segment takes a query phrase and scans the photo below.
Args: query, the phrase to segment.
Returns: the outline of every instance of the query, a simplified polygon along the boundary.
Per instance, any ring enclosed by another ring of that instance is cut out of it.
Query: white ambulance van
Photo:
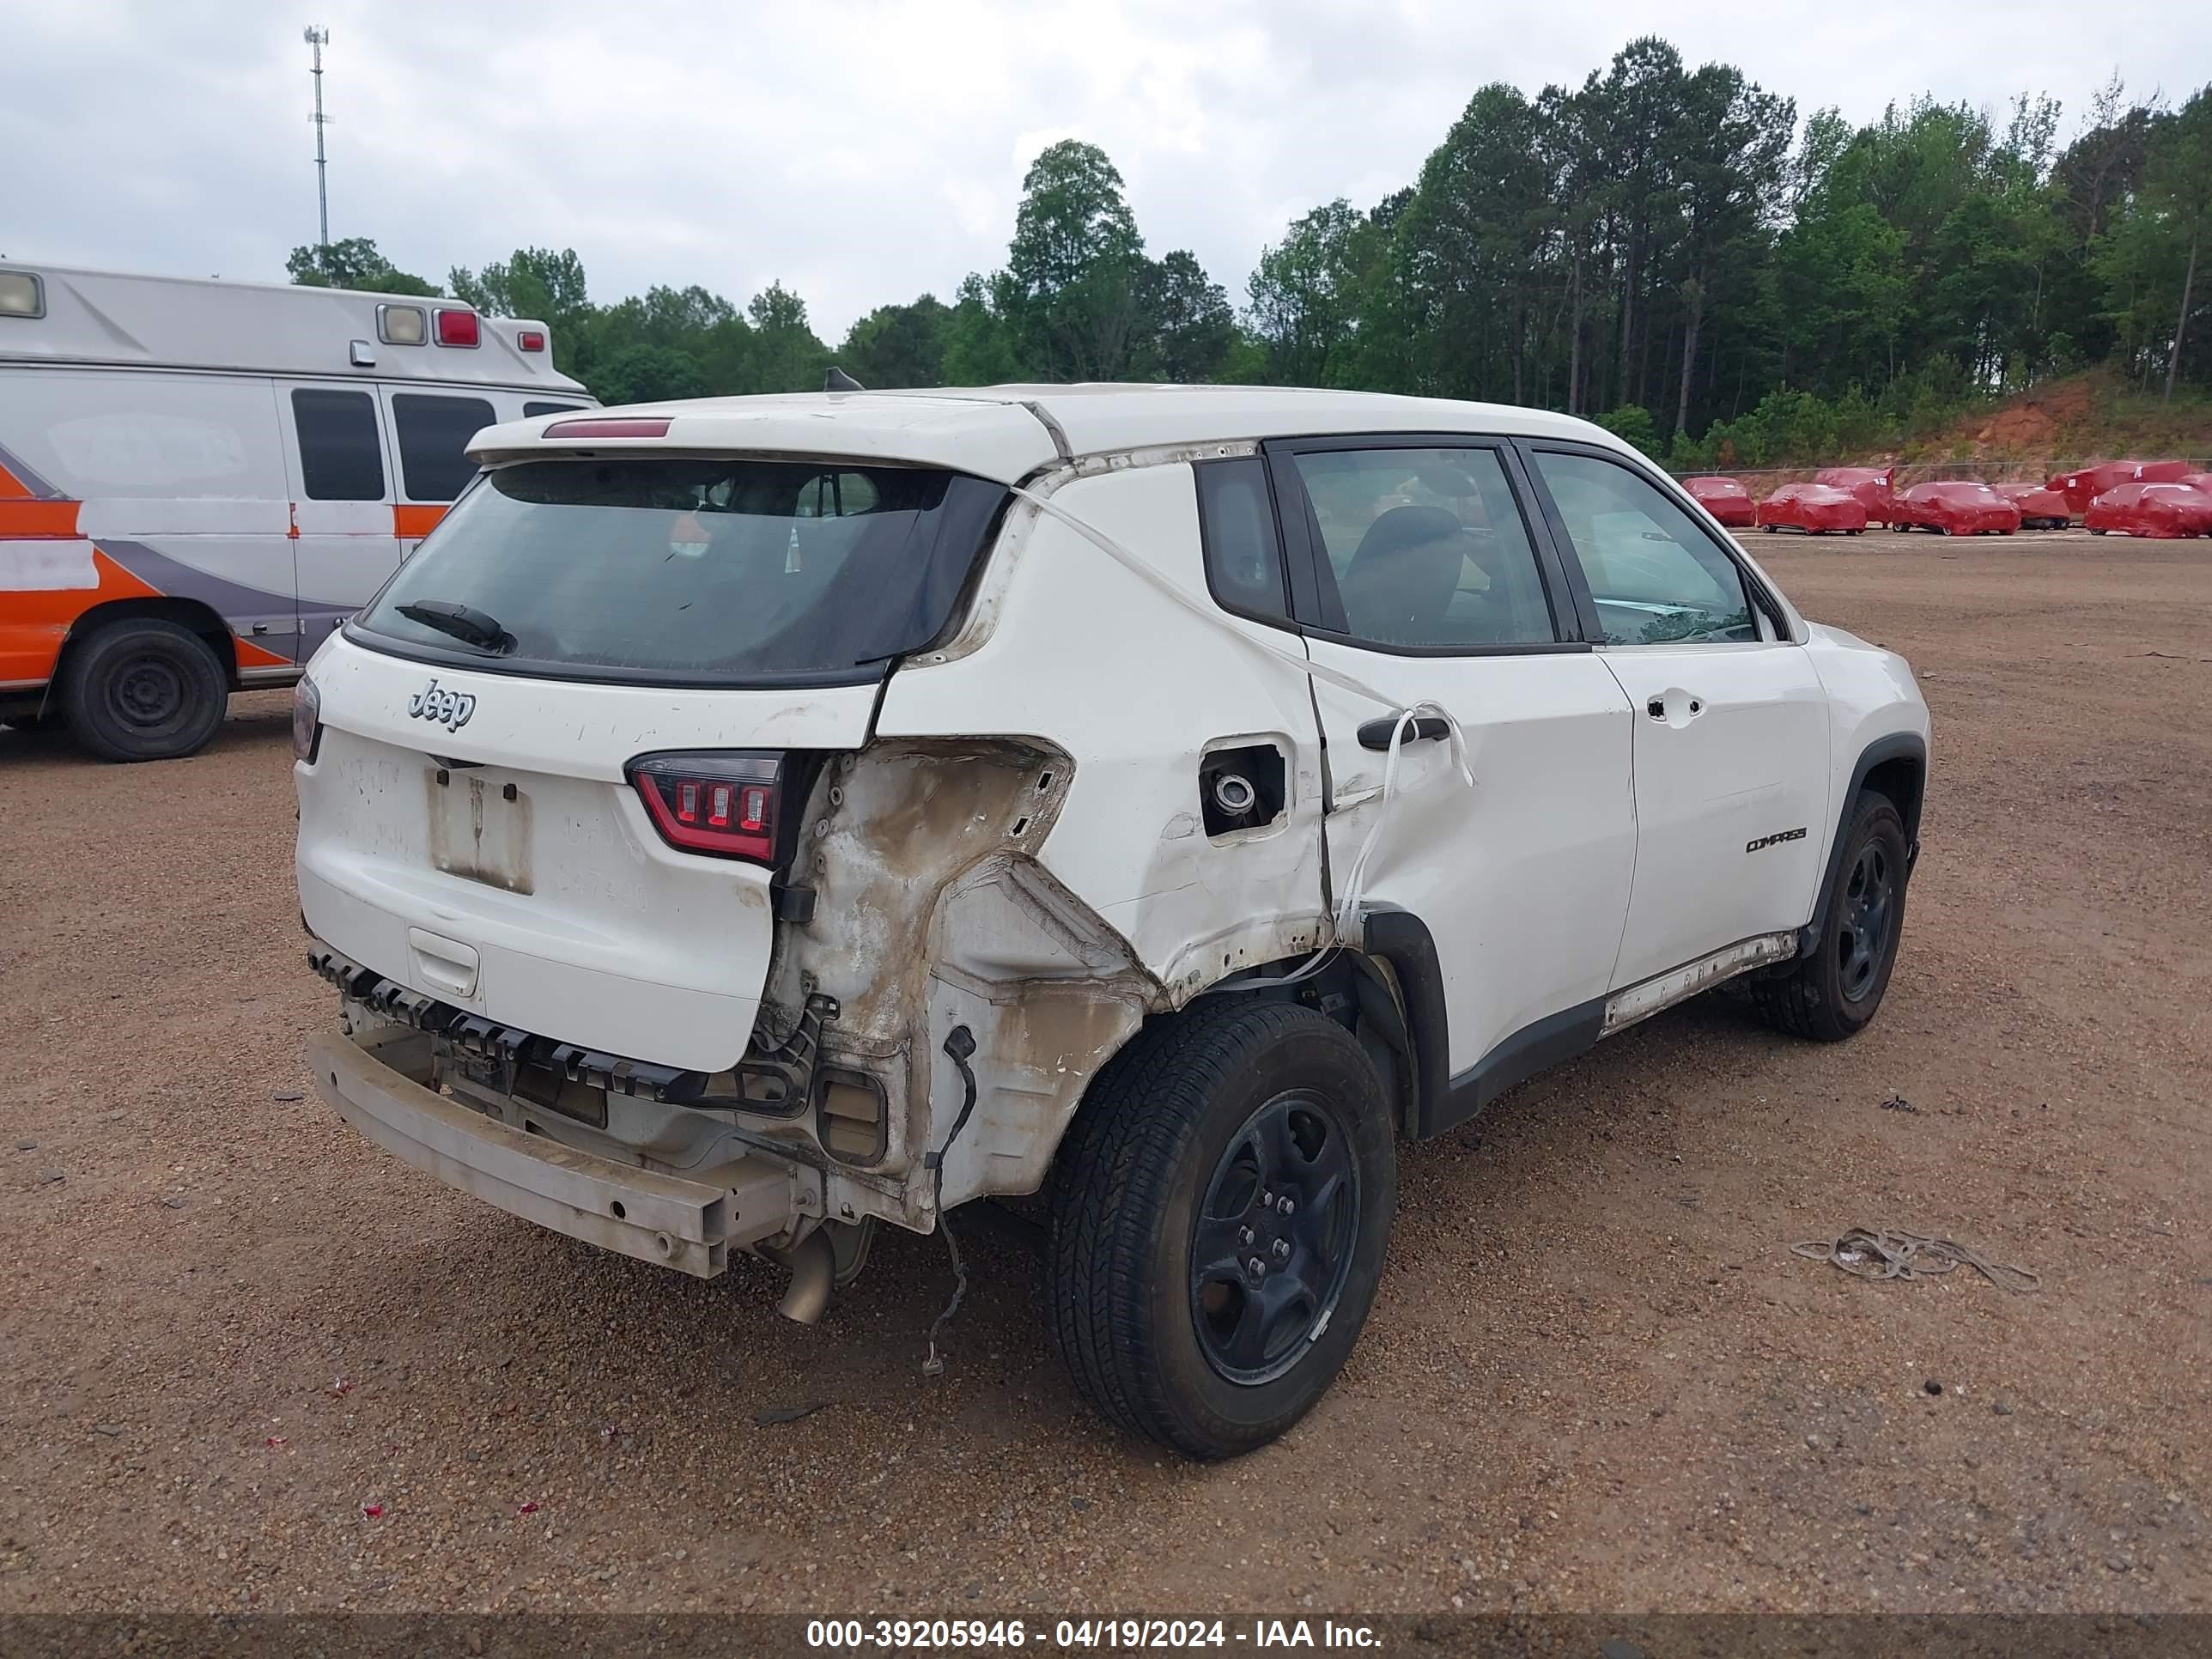
[[[135,276],[0,261],[0,721],[22,726],[58,717],[91,752],[118,762],[185,757],[213,738],[230,691],[289,684],[327,634],[374,595],[477,471],[464,449],[479,428],[595,404],[580,384],[555,369],[550,331],[542,321],[486,317],[457,301],[335,289]]]

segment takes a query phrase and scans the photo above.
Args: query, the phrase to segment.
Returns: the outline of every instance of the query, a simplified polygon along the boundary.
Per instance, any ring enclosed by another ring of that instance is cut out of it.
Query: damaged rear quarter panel
[[[1150,1012],[1179,1006],[1228,972],[1309,951],[1325,939],[1319,750],[1307,683],[1297,663],[1239,641],[1238,634],[1300,656],[1297,637],[1225,616],[1207,601],[1191,469],[1170,463],[1065,481],[1050,498],[1146,561],[1211,613],[1196,616],[1063,525],[1017,504],[977,597],[992,620],[980,640],[963,629],[959,653],[908,664],[891,679],[877,725],[878,738],[953,743],[993,733],[1067,757],[1051,788],[1065,794],[991,875],[976,866],[942,890],[925,962],[894,961],[913,929],[870,920],[854,933],[850,950],[902,978],[901,1004],[915,975],[928,980],[930,1031],[912,1056],[938,1146],[961,1104],[961,1079],[939,1048],[953,1024],[968,1024],[977,1039],[978,1109],[945,1166],[947,1203],[974,1192],[1034,1190],[1089,1078]],[[1289,795],[1280,823],[1264,830],[1210,838],[1200,825],[1198,775],[1202,753],[1226,740],[1272,742],[1285,749]],[[908,854],[892,854],[872,889],[890,901]],[[882,1006],[859,1023],[881,1037],[899,1023]],[[941,812],[927,832],[962,840],[964,831]],[[921,832],[918,821],[890,819],[894,833]]]

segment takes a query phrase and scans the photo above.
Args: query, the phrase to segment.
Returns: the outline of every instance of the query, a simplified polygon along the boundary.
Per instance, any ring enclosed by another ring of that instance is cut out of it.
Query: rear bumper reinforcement
[[[425,1087],[389,1061],[427,1048],[427,1038],[401,1027],[362,1045],[334,1030],[311,1035],[306,1052],[319,1093],[338,1115],[383,1150],[451,1186],[556,1232],[697,1277],[712,1278],[725,1270],[729,1249],[776,1236],[793,1220],[790,1170],[765,1158],[721,1167],[715,1184],[649,1171],[586,1153],[490,1119]]]

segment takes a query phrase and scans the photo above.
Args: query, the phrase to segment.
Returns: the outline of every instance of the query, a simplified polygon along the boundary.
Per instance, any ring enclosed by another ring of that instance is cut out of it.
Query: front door
[[[1799,927],[1810,919],[1828,814],[1828,726],[1823,690],[1805,648],[1784,638],[1754,601],[1753,578],[1689,513],[1634,467],[1595,451],[1534,445],[1527,451],[1574,558],[1601,641],[1597,654],[1633,708],[1635,799],[1638,830],[1634,887],[1612,988],[1626,988],[1747,939]]]
[[[1547,1032],[1587,1040],[1617,954],[1634,861],[1631,707],[1618,683],[1584,641],[1510,446],[1460,437],[1304,440],[1268,447],[1290,556],[1312,574],[1301,599],[1328,768],[1328,848],[1336,900],[1365,850],[1361,902],[1412,913],[1431,933],[1444,982],[1449,1068],[1465,1112],[1470,1085],[1526,1073],[1513,1056],[1547,1058]],[[1464,736],[1473,787],[1462,778],[1446,735],[1404,740],[1388,800],[1382,794],[1392,713],[1426,701],[1449,710]],[[1329,673],[1358,682],[1382,699],[1350,691]]]

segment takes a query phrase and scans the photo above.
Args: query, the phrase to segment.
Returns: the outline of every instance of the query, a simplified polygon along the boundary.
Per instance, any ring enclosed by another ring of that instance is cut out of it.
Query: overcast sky
[[[1858,121],[1922,91],[1997,108],[2024,88],[2061,99],[2063,141],[2115,67],[2134,88],[2184,94],[2212,73],[2212,6],[2199,0],[1834,0],[1693,4],[1668,0],[1097,0],[1071,5],[993,0],[731,0],[721,5],[663,0],[0,0],[0,252],[20,259],[282,281],[286,252],[317,233],[306,23],[325,24],[331,236],[371,235],[398,265],[434,280],[531,243],[576,248],[601,301],[659,283],[704,285],[740,301],[778,277],[803,295],[826,339],[874,304],[938,292],[1002,260],[1024,167],[1046,143],[1072,135],[1101,144],[1119,166],[1151,251],[1189,246],[1239,304],[1255,255],[1299,211],[1341,194],[1363,207],[1409,180],[1479,85],[1576,83],[1636,33],[1662,33],[1693,64],[1722,58],[1808,111],[1832,103]]]

